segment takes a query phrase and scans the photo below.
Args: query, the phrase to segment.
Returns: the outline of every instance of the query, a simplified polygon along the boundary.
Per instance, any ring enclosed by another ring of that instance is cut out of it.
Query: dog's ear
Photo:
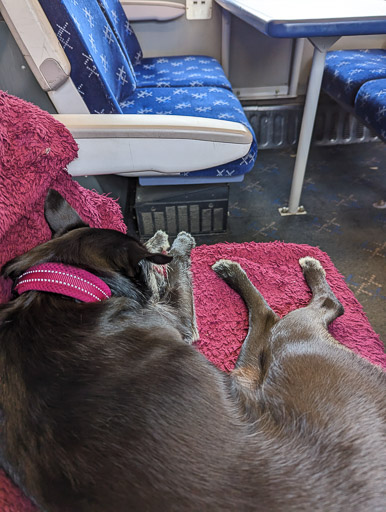
[[[49,189],[45,202],[44,209],[45,218],[51,230],[53,237],[59,236],[72,229],[80,227],[85,227],[88,225],[83,222],[79,215],[59,193],[53,189]]]
[[[145,258],[149,261],[153,263],[162,265],[170,263],[174,257],[169,255],[161,253],[148,253],[148,254]]]
[[[138,266],[140,262],[145,260],[158,265],[163,265],[171,262],[173,258],[172,256],[159,252],[155,253],[148,251],[146,247],[138,240],[131,237],[126,237],[126,243],[116,247],[113,253],[113,258],[114,266],[130,277],[134,277],[140,270]]]

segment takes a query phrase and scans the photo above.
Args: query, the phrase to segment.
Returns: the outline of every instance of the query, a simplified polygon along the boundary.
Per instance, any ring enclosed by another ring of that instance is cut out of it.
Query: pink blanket
[[[77,146],[72,136],[65,127],[46,112],[31,104],[0,91],[0,268],[10,259],[27,251],[50,238],[50,231],[43,217],[44,200],[50,187],[60,192],[93,227],[115,228],[122,231],[126,230],[118,204],[106,197],[80,187],[64,169],[77,155]],[[8,289],[6,283],[0,281],[0,302],[6,300]]]
[[[340,341],[374,363],[386,367],[386,358],[379,336],[374,333],[359,304],[326,254],[312,246],[279,243],[257,244],[252,242],[241,244],[221,244],[197,247],[193,252],[192,260],[197,318],[201,338],[196,347],[211,361],[221,369],[228,371],[233,367],[240,347],[247,330],[247,312],[242,300],[217,277],[210,267],[216,260],[224,258],[238,261],[275,311],[280,315],[307,304],[310,294],[297,262],[301,256],[310,255],[320,260],[326,270],[329,283],[345,307],[345,315],[336,320],[331,327],[331,333]],[[84,189],[72,180],[64,168],[77,155],[77,147],[70,133],[47,113],[24,101],[0,92],[0,267],[10,259],[49,239],[50,233],[43,216],[44,198],[49,187],[55,188],[76,208],[82,217],[93,226],[111,228],[126,231],[117,203],[108,198]],[[0,512],[35,512],[35,508],[0,470]],[[7,300],[9,289],[6,283],[0,283],[0,301]]]

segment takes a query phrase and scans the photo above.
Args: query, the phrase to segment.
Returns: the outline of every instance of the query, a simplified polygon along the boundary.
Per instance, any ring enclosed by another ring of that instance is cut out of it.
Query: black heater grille
[[[202,185],[159,187],[138,187],[136,196],[135,207],[139,231],[141,238],[150,238],[157,230],[162,229],[172,236],[181,231],[186,231],[198,235],[224,232],[227,228],[227,222],[229,187],[225,184],[219,185]]]

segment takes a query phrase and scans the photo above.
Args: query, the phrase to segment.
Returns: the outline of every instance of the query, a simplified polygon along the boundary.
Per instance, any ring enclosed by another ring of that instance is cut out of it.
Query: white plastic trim
[[[175,19],[181,17],[186,11],[185,5],[177,2],[160,0],[120,0],[126,15],[129,21],[144,21],[148,20],[163,21]]]
[[[40,5],[38,0],[0,0],[0,11],[21,51],[37,80],[42,88],[47,91],[62,84],[66,76],[70,76],[70,64],[62,48],[59,43],[55,34]],[[42,71],[41,66],[47,59],[53,59],[56,63],[56,77],[53,81],[51,72],[47,80]]]
[[[245,156],[249,151],[252,141],[252,134],[240,123],[202,118],[192,118],[184,116],[130,115],[58,115],[53,116],[65,125],[72,133],[79,147],[79,157],[68,166],[69,173],[76,176],[107,174],[121,174],[134,176],[155,175],[163,174],[170,175],[217,166]]]
[[[58,90],[48,91],[48,94],[57,111],[63,114],[89,114],[89,110],[75,86],[71,78],[69,78]],[[96,116],[98,114],[93,114]]]
[[[249,130],[241,123],[208,118],[170,115],[109,114],[83,114],[79,115],[73,114],[57,114],[53,116],[65,125],[76,138],[143,138],[156,137],[164,139],[191,139],[238,144],[252,144],[252,136]]]
[[[235,160],[244,156],[249,152],[250,144],[233,144],[201,140],[153,138],[121,138],[75,139],[79,147],[79,158],[70,163],[68,167],[69,173],[75,176],[81,176],[105,174],[119,174],[137,176],[171,175],[213,167]]]

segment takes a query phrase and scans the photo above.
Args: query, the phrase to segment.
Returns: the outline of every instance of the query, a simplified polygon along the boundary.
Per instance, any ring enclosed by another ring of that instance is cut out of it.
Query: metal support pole
[[[325,60],[327,51],[339,37],[327,37],[325,38],[311,38],[310,40],[314,47],[314,52],[303,115],[293,176],[288,208],[280,208],[279,210],[282,215],[287,215],[302,214],[306,213],[304,209],[300,204],[300,199],[311,141],[322,81],[324,70]]]
[[[295,214],[298,210],[303,183],[315,119],[324,68],[326,53],[315,48],[310,77],[308,87],[301,128],[291,189],[288,208],[290,213]]]

